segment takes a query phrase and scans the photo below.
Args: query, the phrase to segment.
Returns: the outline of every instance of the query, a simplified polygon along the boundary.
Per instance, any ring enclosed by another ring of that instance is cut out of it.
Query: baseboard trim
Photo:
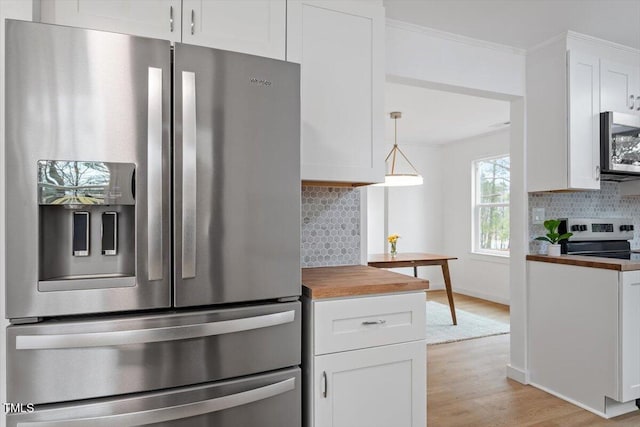
[[[480,292],[470,289],[460,288],[453,286],[454,293],[457,293],[497,303],[509,306],[510,302],[508,298],[505,298]]]
[[[572,404],[606,419],[611,418],[611,415],[608,416],[603,412],[588,406],[564,395],[548,388],[539,384],[530,381],[530,385]]]
[[[506,374],[507,378],[511,379],[525,385],[529,384],[528,380],[528,376],[526,371],[516,368],[509,364],[506,367]]]

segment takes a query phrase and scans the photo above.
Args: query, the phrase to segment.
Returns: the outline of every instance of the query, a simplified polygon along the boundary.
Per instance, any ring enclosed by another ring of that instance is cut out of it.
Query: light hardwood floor
[[[506,378],[506,367],[509,355],[509,334],[451,343],[428,346],[427,353],[428,362],[427,411],[428,427],[467,426],[472,427],[523,426],[548,427],[557,426],[567,427],[588,426],[640,426],[640,410],[608,421],[531,386],[526,386]],[[456,308],[501,321],[509,321],[509,307],[502,305],[462,295],[454,294]],[[427,299],[447,304],[445,291],[428,291]]]

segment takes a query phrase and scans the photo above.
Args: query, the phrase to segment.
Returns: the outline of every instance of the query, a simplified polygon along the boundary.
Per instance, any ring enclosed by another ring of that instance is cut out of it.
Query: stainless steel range
[[[604,219],[573,218],[562,220],[559,229],[559,233],[572,232],[573,236],[561,243],[561,251],[566,254],[625,259],[640,260],[640,253],[632,251],[629,240],[633,240],[635,228],[631,219]]]
[[[301,355],[299,239],[300,180],[299,173],[300,96],[299,65],[253,56],[126,35],[7,20],[6,54],[7,304],[7,395],[9,402],[35,404],[35,413],[8,414],[7,425],[79,426],[132,425],[185,426],[300,426],[300,361]]]

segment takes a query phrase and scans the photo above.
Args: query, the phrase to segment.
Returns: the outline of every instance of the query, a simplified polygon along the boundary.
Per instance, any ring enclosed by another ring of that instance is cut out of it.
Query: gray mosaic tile
[[[360,264],[360,191],[348,188],[320,187],[312,187],[302,186],[301,225],[301,267],[315,267]]]
[[[540,224],[533,224],[532,208],[545,208],[545,218],[567,218],[572,217],[595,218],[630,218],[635,226],[634,237],[631,243],[632,249],[640,249],[640,196],[620,196],[619,183],[611,182],[601,182],[601,190],[564,193],[530,193],[528,198],[529,206],[529,221],[530,253],[540,253],[546,251],[544,242],[534,241],[533,239],[546,233],[544,227]]]

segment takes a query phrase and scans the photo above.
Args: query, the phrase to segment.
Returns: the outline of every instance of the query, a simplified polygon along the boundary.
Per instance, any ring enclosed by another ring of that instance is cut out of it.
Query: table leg
[[[441,263],[441,265],[445,283],[446,290],[450,308],[453,324],[457,326],[457,322],[456,315],[451,282],[449,270],[448,266],[448,262],[446,260]]]
[[[418,266],[415,266],[413,267],[414,271],[414,277],[417,278],[418,278],[417,267]]]

